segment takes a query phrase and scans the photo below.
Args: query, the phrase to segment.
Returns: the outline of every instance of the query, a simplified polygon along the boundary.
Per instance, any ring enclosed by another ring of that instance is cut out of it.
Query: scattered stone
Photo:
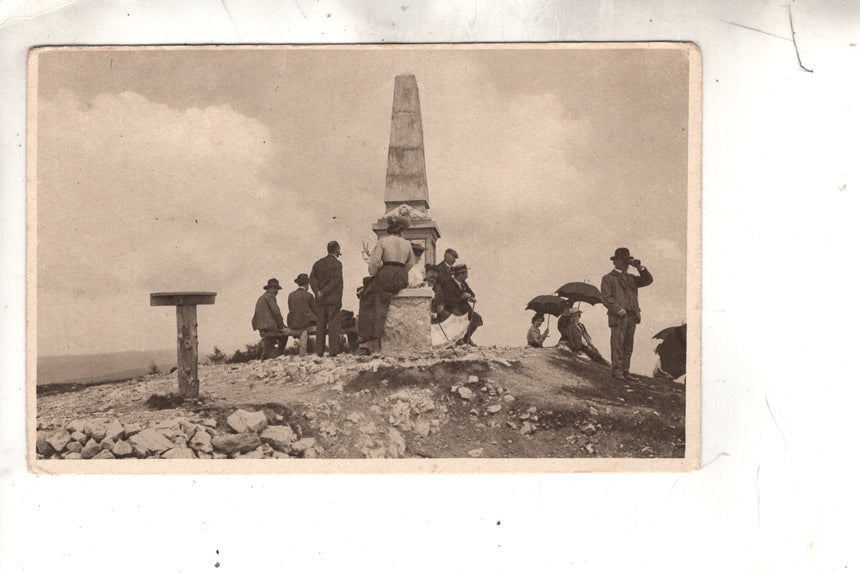
[[[583,446],[583,448],[587,453],[592,454],[596,451],[591,443],[588,443]]]
[[[87,443],[82,449],[80,453],[83,459],[90,459],[100,452],[101,452],[101,445],[93,439],[90,439]]]
[[[511,367],[511,362],[503,358],[497,358],[496,361],[506,367]]]
[[[468,383],[478,383],[479,381],[479,377],[475,375],[470,375],[468,379]]]
[[[413,431],[418,435],[422,437],[427,437],[430,432],[430,424],[425,421],[416,421],[413,426]]]
[[[45,438],[45,441],[57,452],[62,452],[66,445],[71,440],[68,433],[65,429],[60,429],[49,433]]]
[[[115,459],[115,457],[111,452],[110,450],[103,449],[92,457],[92,459]]]
[[[84,429],[84,420],[73,420],[66,426],[66,430],[72,433],[79,432],[83,433]]]
[[[113,441],[114,442],[123,438],[125,432],[124,427],[118,420],[112,420],[105,429],[106,431],[105,438]]]
[[[527,411],[529,414],[533,414],[537,412],[537,408],[534,406],[530,407]]]
[[[347,420],[355,424],[358,424],[361,419],[361,415],[357,412],[352,412],[347,416]]]
[[[214,449],[226,453],[242,453],[253,450],[261,444],[259,436],[255,433],[241,433],[243,434],[229,435],[231,434],[220,435],[212,438],[211,443]]]
[[[86,443],[87,439],[88,439],[86,434],[85,433],[76,431],[77,432],[73,432],[70,436],[71,439],[78,442],[82,445]]]
[[[272,453],[271,457],[277,459],[289,459],[292,457],[291,456],[285,453],[274,450]]]
[[[98,441],[103,440],[106,434],[106,429],[104,425],[93,421],[87,421],[84,425],[83,432],[88,436]]]
[[[519,419],[524,420],[528,420],[531,416],[531,415],[527,413],[524,413],[519,416]]]
[[[501,405],[495,404],[497,405],[492,405],[487,408],[487,411],[492,414],[498,413],[502,409]]]
[[[109,450],[114,446],[115,442],[114,440],[107,438],[106,438],[100,442],[100,444],[103,450]]]
[[[211,441],[211,437],[209,433],[203,429],[200,429],[194,434],[188,444],[192,449],[210,454],[214,450]]]
[[[516,423],[509,421],[506,422],[506,423],[509,427],[513,429],[517,429],[517,427]]]
[[[289,452],[291,443],[296,441],[297,437],[290,426],[268,426],[260,435],[262,442],[269,445],[275,449],[284,452]]]
[[[177,446],[164,452],[161,457],[165,459],[191,459],[196,458],[194,451],[186,446]]]
[[[141,457],[145,457],[152,454],[159,454],[172,448],[176,445],[169,440],[160,432],[152,428],[148,428],[137,433],[131,436],[128,440],[137,455]]]
[[[396,428],[389,428],[389,438],[391,442],[390,450],[391,450],[392,457],[400,457],[404,455],[406,450],[406,443],[401,433]]]
[[[265,457],[264,453],[259,449],[255,449],[255,450],[242,454],[236,456],[237,458],[246,459],[264,459]]]
[[[507,394],[503,396],[502,399],[504,402],[511,403],[515,401],[515,397],[513,395]]]
[[[207,418],[202,421],[203,425],[211,428],[215,428],[217,425],[217,421],[213,418]]]
[[[82,459],[82,455],[80,453],[74,452],[67,452],[62,455],[63,460],[64,459],[71,459],[73,460]]]
[[[267,420],[264,413],[259,411],[251,412],[250,412],[241,409],[237,410],[227,418],[227,422],[230,427],[239,434],[249,432],[260,433],[267,425]]]
[[[47,437],[49,434],[49,432],[43,431],[38,431],[37,434],[36,449],[37,453],[43,456],[49,456],[55,453],[53,448],[47,441]]]
[[[599,412],[595,407],[591,406],[590,408],[589,406],[589,411],[592,415],[596,416],[600,413]]]
[[[127,457],[133,455],[133,449],[131,445],[126,441],[119,441],[114,444],[111,450],[114,455],[118,457]]]
[[[79,442],[75,441],[70,441],[66,446],[66,451],[72,453],[79,453],[83,450],[83,445]]]
[[[468,388],[463,387],[459,387],[457,391],[460,397],[467,400],[471,400],[473,396],[473,392]]]
[[[588,436],[592,436],[597,432],[597,428],[595,427],[593,423],[589,422],[581,427],[580,431],[584,434]]]
[[[529,422],[524,422],[522,426],[519,430],[520,434],[524,435],[533,433],[536,429],[534,425]]]
[[[292,443],[290,449],[291,453],[300,454],[306,450],[315,446],[316,442],[314,438],[310,437],[308,438],[303,438]]]
[[[480,457],[482,456],[484,452],[483,448],[478,448],[476,449],[470,450],[468,453],[469,456],[474,457]]]

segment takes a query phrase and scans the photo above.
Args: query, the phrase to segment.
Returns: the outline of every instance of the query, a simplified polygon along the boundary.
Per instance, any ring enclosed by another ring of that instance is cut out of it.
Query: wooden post
[[[196,304],[214,304],[216,293],[212,292],[172,292],[170,293],[150,293],[150,306],[176,306],[177,324],[177,353],[178,363],[177,367],[179,392],[183,399],[199,397],[198,362],[198,348]]]

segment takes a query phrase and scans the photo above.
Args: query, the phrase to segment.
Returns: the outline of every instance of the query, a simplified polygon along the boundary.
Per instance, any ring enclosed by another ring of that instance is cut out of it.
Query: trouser
[[[483,323],[482,317],[476,312],[472,311],[468,328],[463,338],[466,343],[471,342],[471,336]]]
[[[298,340],[299,348],[299,356],[305,356],[307,352],[308,336],[308,329],[304,328],[300,330],[300,334],[294,337]]]
[[[617,317],[618,321],[616,325],[610,327],[611,333],[610,342],[611,348],[612,370],[612,375],[622,375],[629,372],[630,366],[630,361],[633,351],[634,341],[634,337],[636,326],[635,319],[632,312],[628,311],[623,317]]]
[[[279,356],[284,353],[289,336],[267,336],[262,338],[262,349],[261,360],[265,360]]]
[[[316,345],[316,354],[321,357],[325,351],[325,339],[327,333],[329,340],[329,352],[330,356],[336,356],[339,350],[341,333],[340,322],[340,315],[341,305],[323,304],[317,306]]]

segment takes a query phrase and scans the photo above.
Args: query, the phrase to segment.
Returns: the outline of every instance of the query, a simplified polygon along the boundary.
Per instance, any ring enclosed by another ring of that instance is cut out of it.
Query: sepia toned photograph
[[[50,473],[159,473],[685,471],[700,466],[700,300],[701,58],[695,46],[686,43],[562,44],[43,47],[31,51],[28,81],[28,395],[30,468]]]

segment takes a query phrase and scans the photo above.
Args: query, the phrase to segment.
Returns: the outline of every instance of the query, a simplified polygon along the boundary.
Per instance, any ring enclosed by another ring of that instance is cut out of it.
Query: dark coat
[[[602,302],[607,309],[608,319],[610,327],[617,325],[620,318],[618,313],[622,309],[633,315],[634,323],[638,324],[641,320],[641,313],[638,301],[638,288],[650,285],[653,281],[652,275],[643,267],[638,276],[614,270],[603,277],[601,283],[601,290]]]
[[[435,265],[438,275],[438,282],[443,283],[451,278],[451,273],[452,267],[447,265],[447,264],[444,260],[436,265]]]
[[[282,315],[276,299],[276,295],[268,292],[266,292],[257,299],[254,315],[252,319],[252,329],[260,331],[261,336],[272,335],[285,328]]]
[[[290,329],[303,329],[316,322],[316,308],[314,296],[308,291],[302,288],[298,288],[289,294],[288,299],[288,305],[289,311],[287,317],[287,324]]]
[[[309,278],[310,286],[316,296],[316,302],[317,306],[325,305],[342,306],[343,281],[342,264],[336,256],[330,254],[318,260],[313,266]]]
[[[470,313],[473,310],[471,304],[463,299],[463,294],[466,293],[475,296],[468,283],[464,281],[461,288],[454,279],[448,279],[440,285],[438,294],[439,302],[444,306],[446,311],[458,316]]]

